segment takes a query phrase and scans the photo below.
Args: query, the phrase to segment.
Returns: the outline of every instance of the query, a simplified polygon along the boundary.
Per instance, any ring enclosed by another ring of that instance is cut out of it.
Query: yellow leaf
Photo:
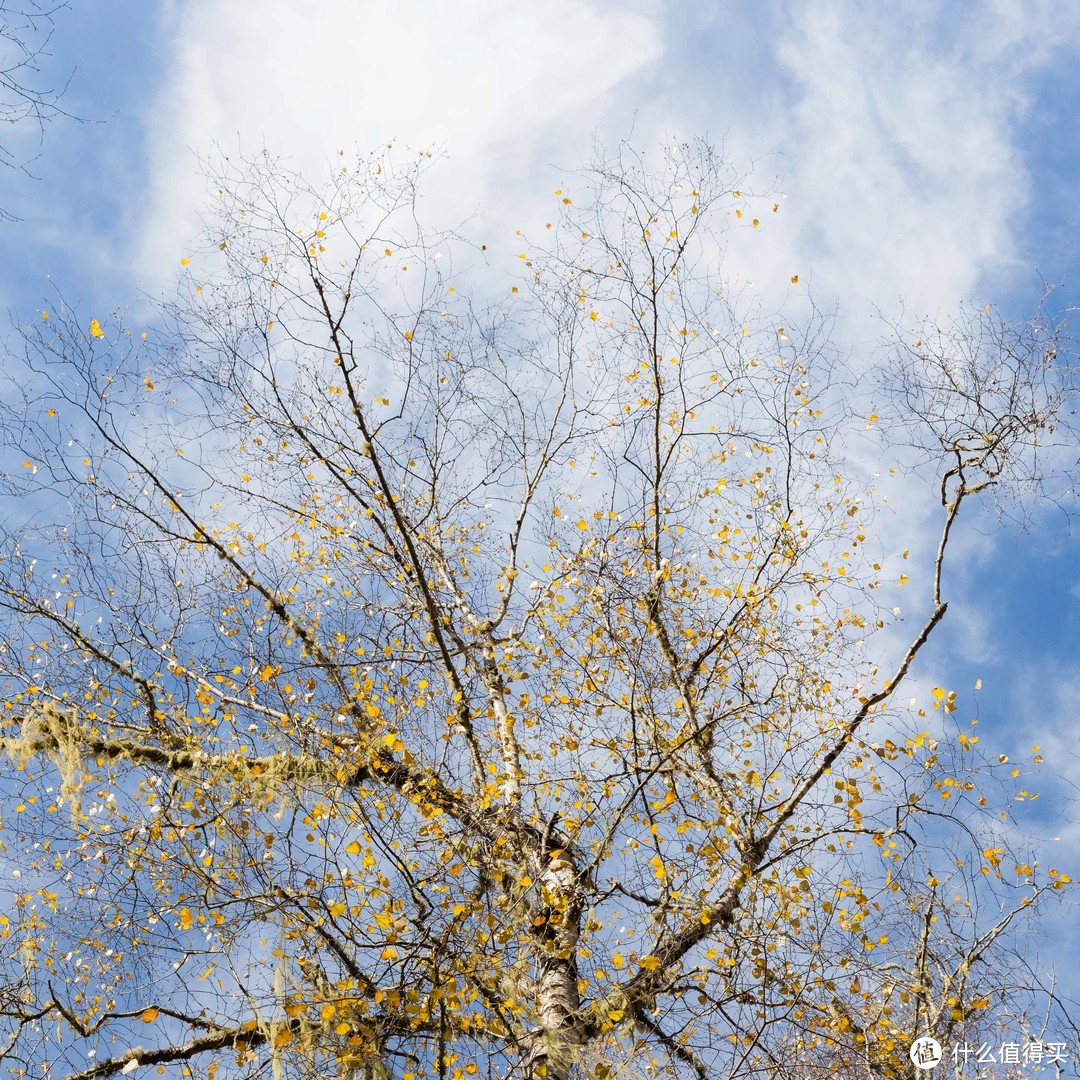
[[[331,915],[336,917],[345,913],[346,909],[346,905],[342,902],[337,902],[339,903],[332,904],[329,909]]]
[[[180,913],[180,929],[190,929],[194,921],[193,913],[186,907],[182,907]]]
[[[359,855],[362,849],[360,843],[355,840],[346,846],[346,852],[352,855]]]
[[[321,1018],[324,1020],[329,1020],[334,1016],[337,1010],[334,1004],[329,1002],[322,1005],[320,1012]]]
[[[92,319],[89,325],[89,330],[91,337],[99,339],[104,337],[104,332],[98,320]]]
[[[282,1048],[293,1042],[294,1036],[291,1030],[285,1029],[280,1031],[274,1036],[273,1043],[274,1047],[278,1049]]]
[[[334,1030],[337,1035],[347,1035],[351,1030],[351,1025],[346,1021],[341,1021],[335,1026]]]
[[[642,958],[639,962],[641,968],[648,971],[658,970],[662,965],[661,961],[656,955],[650,955]]]
[[[790,277],[790,284],[797,284],[799,281],[799,275],[797,274]]]
[[[412,331],[406,331],[404,335],[406,341],[411,341],[413,337]]]
[[[147,1007],[141,1014],[141,1019],[143,1023],[151,1023],[155,1021],[160,1013],[157,1007]]]
[[[397,958],[397,950],[390,946],[385,947],[379,957],[383,960],[393,960]]]

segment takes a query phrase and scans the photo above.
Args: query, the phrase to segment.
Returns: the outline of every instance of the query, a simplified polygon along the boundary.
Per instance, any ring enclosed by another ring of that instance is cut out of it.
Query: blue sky
[[[479,228],[504,237],[542,212],[560,172],[587,157],[594,140],[649,142],[706,132],[766,186],[774,182],[788,195],[775,227],[764,238],[732,241],[731,263],[769,299],[797,272],[824,306],[839,305],[839,345],[859,357],[882,335],[873,313],[934,315],[976,296],[1022,319],[1040,296],[1040,277],[1063,282],[1062,303],[1080,304],[1080,120],[1080,8],[1061,2],[917,2],[889,6],[825,0],[810,3],[572,2],[514,5],[488,0],[441,4],[412,0],[329,0],[309,5],[280,0],[112,0],[106,5],[76,0],[58,16],[45,74],[60,83],[73,72],[64,107],[86,120],[51,123],[29,175],[0,174],[1,203],[21,219],[0,225],[0,299],[16,319],[27,320],[50,298],[46,274],[87,318],[120,309],[144,313],[143,298],[167,291],[196,235],[206,187],[195,160],[218,140],[225,149],[269,147],[316,176],[338,147],[365,148],[390,139],[443,148],[426,209],[437,224],[450,224],[483,206]],[[963,537],[966,561],[950,575],[951,623],[934,659],[918,672],[925,685],[971,686],[980,676],[983,739],[1013,757],[1038,741],[1052,766],[1080,786],[1080,546],[1060,514],[1049,513],[1020,535],[988,519],[970,524]],[[1080,807],[1063,796],[1032,806],[1034,827],[1064,836],[1080,855]],[[37,152],[36,132],[0,133],[27,157]],[[919,520],[899,516],[917,550]]]

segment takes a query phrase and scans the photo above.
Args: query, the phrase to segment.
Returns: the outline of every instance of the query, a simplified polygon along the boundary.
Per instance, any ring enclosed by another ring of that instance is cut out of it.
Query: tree
[[[385,154],[345,166],[320,190],[270,160],[221,169],[216,230],[156,340],[57,309],[35,321],[4,425],[19,460],[2,554],[4,746],[14,764],[2,820],[12,889],[4,918],[3,1060],[18,1076],[42,1066],[87,1080],[159,1065],[168,1074],[462,1077],[908,1075],[913,1037],[975,1042],[998,1025],[1023,1035],[1064,1030],[1068,1009],[1012,932],[1070,879],[1038,858],[1007,814],[1014,766],[984,755],[955,690],[934,689],[928,711],[900,708],[895,696],[947,615],[944,574],[955,522],[1063,433],[1071,394],[1062,321],[1043,316],[1014,329],[990,309],[963,326],[904,338],[862,429],[912,432],[936,471],[939,528],[913,632],[890,613],[887,557],[872,487],[842,455],[853,406],[819,311],[781,322],[746,304],[719,268],[724,228],[760,228],[772,201],[748,194],[710,147],[694,143],[646,160],[624,149],[562,189],[542,246],[525,242],[506,296],[487,304],[475,248],[417,225],[419,168]]]

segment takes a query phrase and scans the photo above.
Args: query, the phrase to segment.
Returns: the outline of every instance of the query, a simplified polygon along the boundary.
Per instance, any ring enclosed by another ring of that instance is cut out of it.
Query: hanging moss
[[[22,769],[30,758],[44,752],[53,760],[60,778],[60,795],[68,807],[73,826],[81,819],[84,751],[79,738],[78,712],[74,707],[64,713],[50,703],[28,713],[23,720],[19,736],[4,738],[3,743],[13,761]]]
[[[19,734],[0,739],[0,745],[21,768],[33,756],[46,755],[54,762],[60,777],[60,794],[69,807],[73,822],[79,821],[82,806],[81,789],[86,777],[82,766],[88,758],[103,758],[110,761],[128,760],[134,764],[163,768],[174,774],[199,774],[232,787],[249,803],[264,807],[280,796],[290,805],[296,799],[287,789],[289,785],[303,786],[318,779],[328,794],[341,788],[341,780],[327,763],[315,756],[278,754],[249,758],[238,755],[215,755],[184,747],[168,748],[132,739],[107,739],[96,730],[81,725],[77,708],[61,709],[50,703],[28,712],[22,719]]]

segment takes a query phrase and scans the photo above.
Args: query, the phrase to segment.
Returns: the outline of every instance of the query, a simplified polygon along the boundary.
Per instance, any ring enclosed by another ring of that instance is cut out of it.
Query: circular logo
[[[910,1060],[917,1069],[929,1071],[935,1069],[942,1059],[942,1050],[940,1044],[933,1038],[929,1036],[924,1036],[915,1040],[911,1045],[909,1051]]]

